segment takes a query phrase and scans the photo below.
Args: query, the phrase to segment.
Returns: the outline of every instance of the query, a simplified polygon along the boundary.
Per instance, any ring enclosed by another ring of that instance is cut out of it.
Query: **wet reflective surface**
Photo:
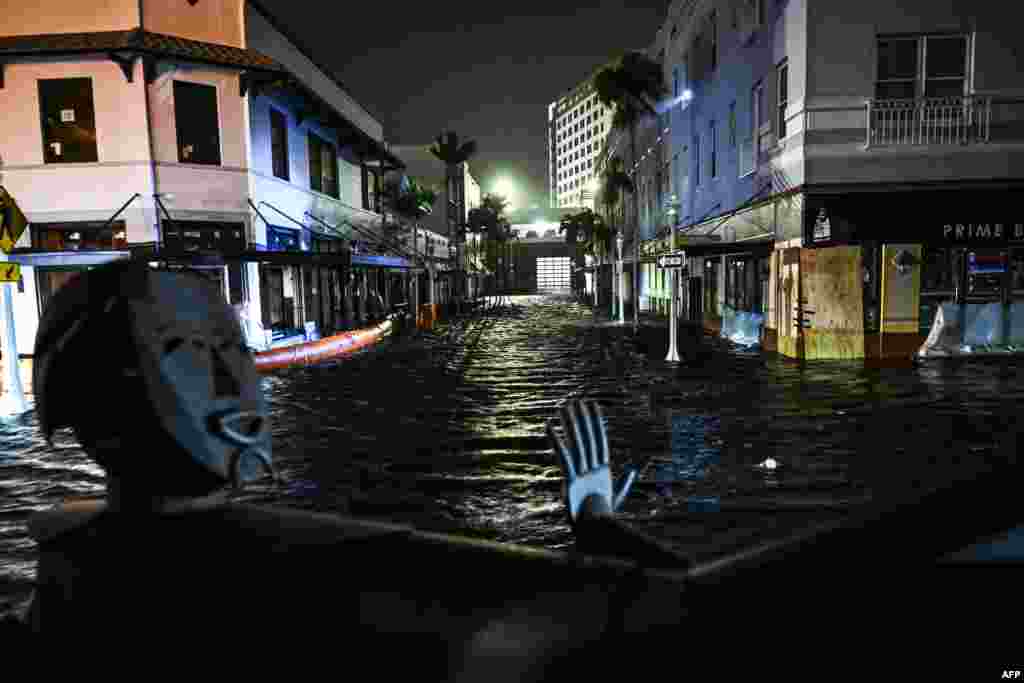
[[[819,362],[802,366],[685,329],[680,338],[681,364],[664,364],[667,336],[665,321],[647,320],[636,335],[586,307],[559,297],[513,297],[511,307],[475,319],[444,324],[418,337],[397,336],[345,360],[315,367],[278,371],[263,379],[272,410],[275,461],[283,476],[283,486],[247,491],[243,499],[413,524],[420,528],[557,549],[573,541],[560,497],[561,476],[545,437],[544,424],[567,398],[585,397],[601,402],[608,420],[615,476],[630,465],[640,472],[621,513],[630,521],[701,559],[776,536],[818,521],[834,519],[875,496],[926,487],[958,478],[995,458],[994,445],[1014,428],[1022,397],[1024,361],[1016,359],[932,361],[901,369],[865,369],[862,363]],[[62,431],[51,448],[38,436],[34,414],[0,421],[0,611],[26,598],[35,569],[35,545],[24,532],[27,516],[64,499],[102,494],[103,474]]]

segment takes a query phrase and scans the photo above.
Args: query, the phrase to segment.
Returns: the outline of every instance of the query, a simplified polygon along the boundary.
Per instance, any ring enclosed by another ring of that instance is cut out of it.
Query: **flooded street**
[[[561,500],[561,476],[545,436],[545,423],[568,397],[599,400],[608,418],[615,476],[627,465],[640,472],[622,511],[626,518],[698,558],[705,558],[822,520],[833,519],[877,495],[928,486],[963,476],[992,459],[994,444],[1014,425],[1022,397],[1024,360],[931,362],[904,369],[865,369],[862,363],[819,362],[801,366],[686,331],[679,346],[685,361],[673,367],[663,362],[668,335],[663,321],[646,321],[638,335],[563,297],[513,296],[511,306],[473,320],[443,324],[419,337],[397,336],[342,362],[277,372],[263,379],[272,410],[275,460],[283,476],[283,486],[247,491],[243,499],[412,524],[420,528],[555,549],[569,547],[572,538]],[[92,496],[103,492],[102,472],[60,431],[52,449],[38,435],[34,414],[0,423],[0,609],[25,599],[35,570],[35,545],[24,532],[27,515],[70,497]]]

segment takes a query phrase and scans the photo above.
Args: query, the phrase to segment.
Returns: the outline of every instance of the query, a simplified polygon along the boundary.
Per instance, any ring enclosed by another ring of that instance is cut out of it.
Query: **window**
[[[717,12],[712,11],[710,18],[709,34],[710,48],[710,67],[712,71],[716,70],[718,58],[717,24]]]
[[[337,174],[337,155],[333,144],[323,140],[313,133],[309,133],[309,157],[310,185],[311,189],[338,198],[339,192]]]
[[[197,164],[220,165],[221,161],[219,133],[219,121],[217,105],[217,91],[214,86],[180,81],[173,81],[173,91],[179,162]]]
[[[275,109],[270,109],[272,159],[273,173],[275,177],[285,180],[289,180],[289,167],[287,143],[287,124],[285,114]]]
[[[965,35],[924,35],[909,37],[881,37],[877,43],[878,57],[875,97],[879,99],[910,99],[920,97],[938,97],[961,96],[967,93],[967,71],[968,39]]]
[[[679,95],[679,72],[678,67],[673,67],[673,97],[678,99]],[[673,27],[673,31],[675,31],[675,27]]]
[[[122,250],[127,249],[125,221],[116,221],[107,227],[101,222],[44,223],[30,225],[31,244],[33,249],[49,251],[61,251]]]
[[[71,78],[67,79],[47,79],[38,81],[44,163],[97,162],[98,158],[92,83],[91,78]]]
[[[735,148],[737,143],[736,103],[736,101],[731,101],[729,109],[729,143],[730,147]]]
[[[695,160],[694,169],[694,185],[698,187],[701,183],[700,169],[702,161],[700,151],[700,139],[699,134],[693,137],[694,155]]]
[[[778,139],[783,139],[786,135],[786,109],[788,102],[788,61],[784,60],[777,66],[778,88]]]
[[[760,154],[760,130],[767,117],[767,112],[764,106],[765,89],[763,82],[759,82],[753,87],[751,95],[751,133],[749,159],[751,171],[757,167]]]
[[[709,161],[709,166],[710,170],[709,177],[714,179],[718,176],[717,153],[717,135],[716,124],[713,119],[709,124],[709,144],[710,148]]]

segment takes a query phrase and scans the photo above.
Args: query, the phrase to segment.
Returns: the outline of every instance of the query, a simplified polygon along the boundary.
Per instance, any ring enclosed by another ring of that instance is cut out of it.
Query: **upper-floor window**
[[[289,163],[287,137],[287,123],[285,115],[281,112],[272,108],[270,112],[272,164],[274,176],[289,181]]]
[[[783,139],[786,135],[786,109],[788,102],[788,61],[784,59],[777,67],[777,86],[778,116],[777,128],[778,132],[778,139]]]
[[[215,86],[174,80],[173,91],[178,149],[178,160],[183,163],[221,165],[221,160],[217,98],[217,90]]]
[[[718,176],[717,131],[716,122],[712,119],[709,123],[709,178],[715,178]]]
[[[756,169],[760,151],[760,131],[762,126],[768,119],[768,114],[765,105],[765,88],[763,82],[759,82],[752,88],[751,95],[751,120],[750,152],[749,156],[750,164],[750,170]]]
[[[737,143],[737,132],[736,109],[736,102],[735,100],[730,103],[729,112],[729,147],[735,147]]]
[[[673,97],[678,99],[679,95],[679,72],[678,67],[673,67]],[[675,27],[672,28],[675,30]]]
[[[710,67],[712,71],[717,68],[718,56],[717,13],[716,11],[712,11],[709,22],[710,62]]]
[[[44,163],[97,162],[98,157],[92,82],[91,78],[39,79],[38,86],[39,92]]]
[[[333,144],[322,139],[313,133],[308,133],[310,185],[311,189],[338,198],[339,194],[337,175],[337,154]]]
[[[700,138],[699,134],[694,136],[693,140],[695,164],[694,165],[694,185],[698,187],[701,183],[700,167],[702,162],[700,148]]]
[[[964,35],[946,35],[931,35],[880,37],[877,44],[878,52],[877,75],[875,93],[876,99],[910,99],[920,97],[935,97],[958,96],[966,94],[968,85],[968,37]]]

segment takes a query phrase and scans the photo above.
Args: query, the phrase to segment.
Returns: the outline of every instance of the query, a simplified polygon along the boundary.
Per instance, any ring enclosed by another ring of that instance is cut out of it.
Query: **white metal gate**
[[[569,292],[571,284],[570,257],[537,257],[536,262],[537,289],[541,292]]]

